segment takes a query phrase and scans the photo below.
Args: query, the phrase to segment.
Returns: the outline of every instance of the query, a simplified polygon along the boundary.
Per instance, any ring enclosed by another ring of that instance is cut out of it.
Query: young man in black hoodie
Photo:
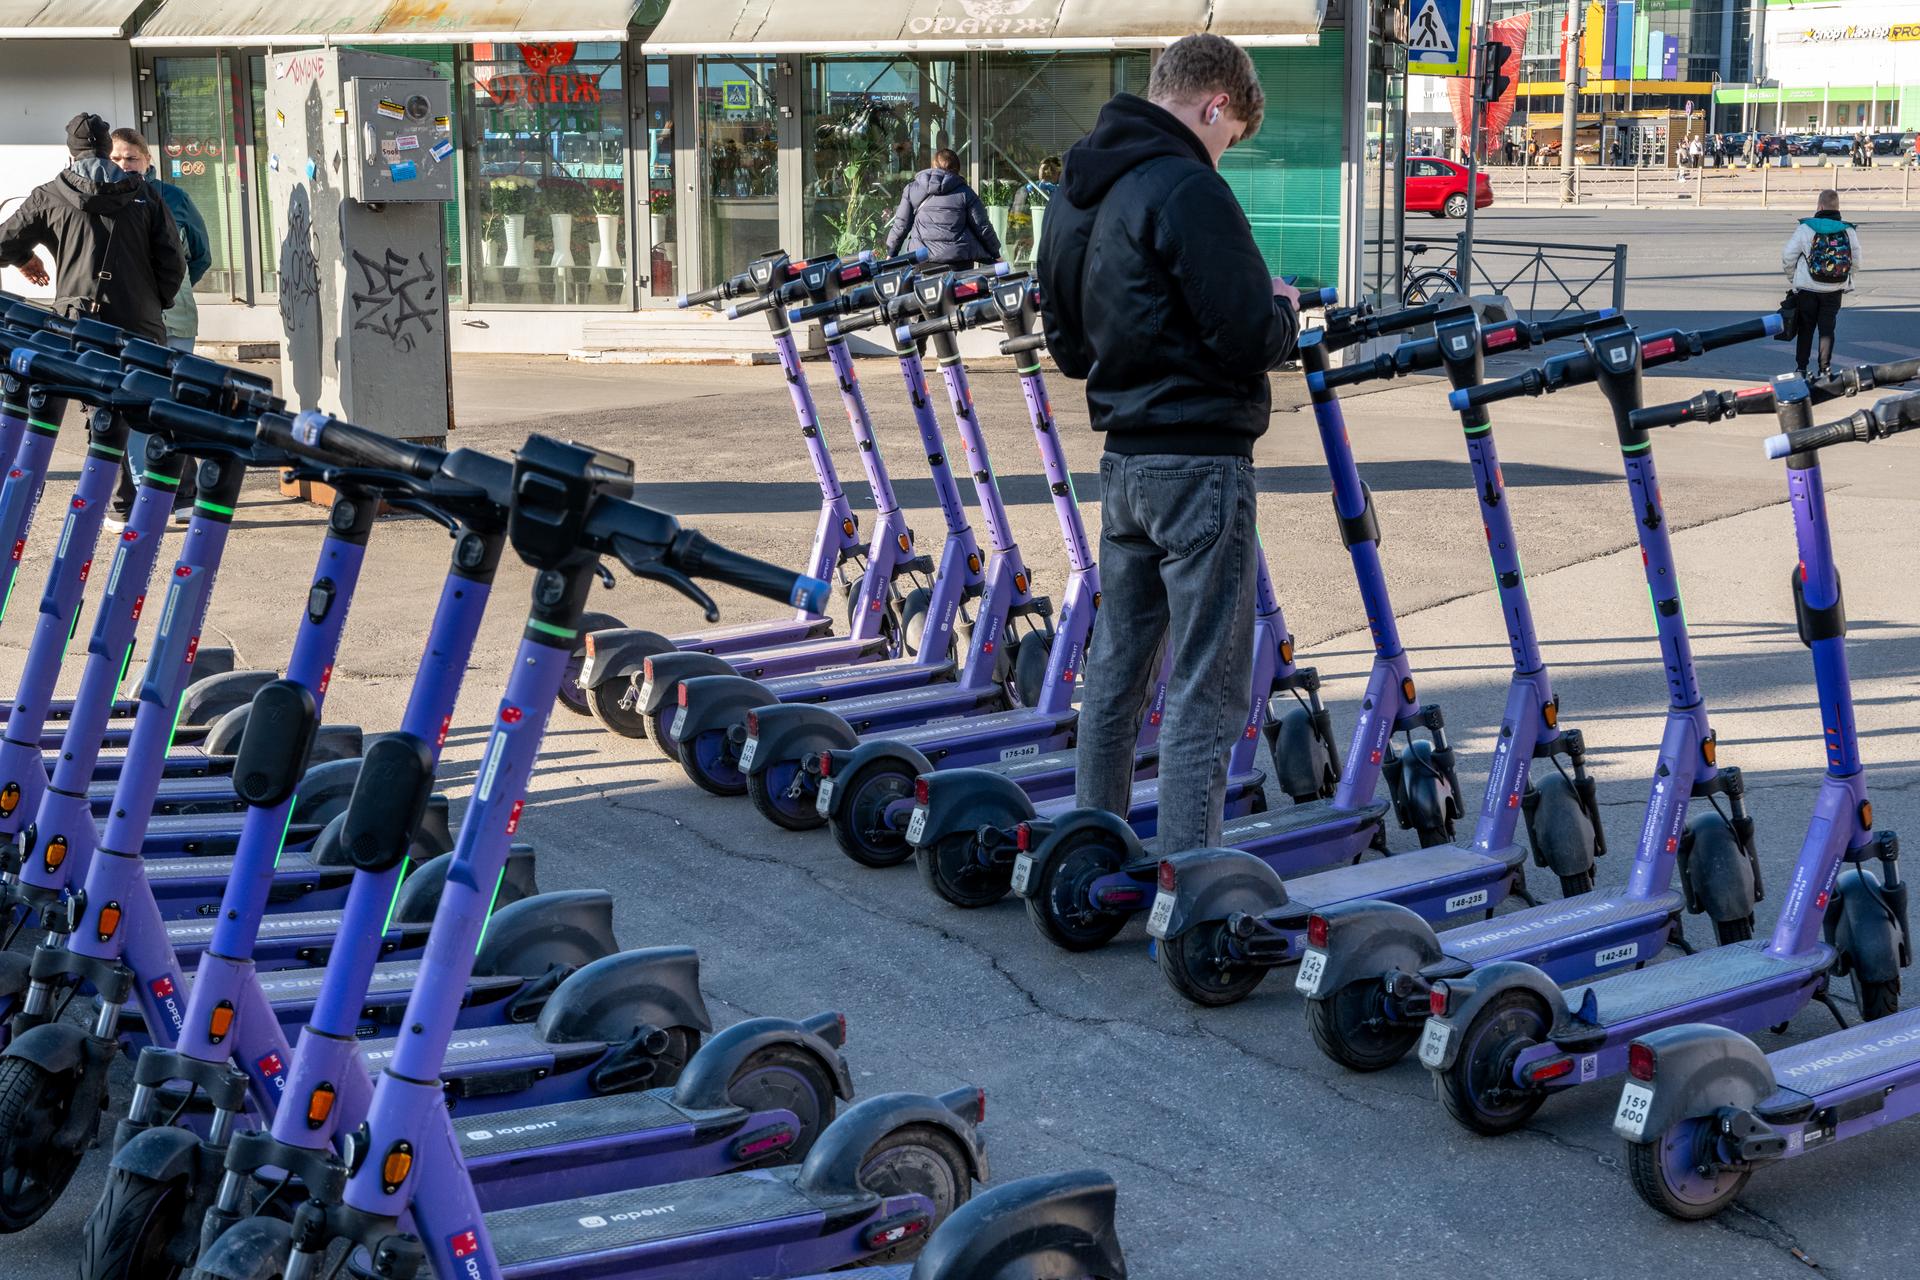
[[[159,194],[136,174],[128,174],[109,161],[110,127],[102,118],[84,112],[67,124],[68,168],[33,191],[0,228],[0,265],[18,266],[33,283],[46,284],[47,274],[34,255],[36,246],[49,247],[55,259],[55,307],[70,315],[85,315],[123,327],[138,336],[163,344],[167,336],[162,317],[186,277],[186,261],[175,222]]]
[[[1252,444],[1269,426],[1269,371],[1294,354],[1297,292],[1270,276],[1242,209],[1216,168],[1221,154],[1260,129],[1265,97],[1248,56],[1223,37],[1199,34],[1171,45],[1153,71],[1146,100],[1122,93],[1105,106],[1092,134],[1067,152],[1063,185],[1050,205],[1039,262],[1050,353],[1067,377],[1084,380],[1093,427],[1105,435],[1100,567],[1102,599],[1087,658],[1078,736],[1078,804],[1126,813],[1135,741],[1155,676],[1163,632],[1172,647],[1173,673],[1160,737],[1158,847],[1164,854],[1218,842],[1229,749],[1242,731],[1249,692],[1257,538]]]

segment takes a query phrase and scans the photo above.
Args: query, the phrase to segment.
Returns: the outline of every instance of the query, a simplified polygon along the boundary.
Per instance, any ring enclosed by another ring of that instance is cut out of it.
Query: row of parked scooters
[[[112,1159],[76,1253],[86,1280],[469,1277],[804,1277],[862,1263],[913,1280],[1124,1279],[1110,1179],[1094,1170],[1035,1178],[972,1194],[988,1176],[980,1089],[853,1098],[841,1015],[749,1019],[714,1033],[691,946],[620,947],[606,892],[539,893],[533,850],[515,840],[548,716],[576,688],[586,596],[608,561],[716,610],[700,581],[726,583],[819,618],[831,584],[735,554],[634,500],[632,462],[536,434],[509,458],[400,442],[372,429],[289,408],[254,376],[0,295],[0,452],[13,459],[0,494],[12,598],[63,419],[85,421],[86,457],[68,498],[0,746],[0,1231],[26,1230],[64,1195],[101,1130],[115,1060],[133,1052],[133,1096],[111,1132]],[[321,722],[342,634],[383,504],[440,522],[451,534],[451,558],[399,729],[376,735]],[[198,640],[248,474],[292,473],[332,489],[324,536],[285,670],[245,672]],[[509,550],[533,572],[526,621],[464,811],[455,825],[433,780],[499,565]],[[146,436],[136,506],[111,549],[72,699],[53,698],[79,625],[107,505],[132,430]],[[132,697],[120,698],[183,468],[193,466],[199,489]],[[761,265],[728,288],[802,298],[807,273],[781,262],[777,290]]]
[[[1345,1070],[1380,1071],[1416,1051],[1453,1119],[1482,1135],[1519,1129],[1554,1092],[1627,1075],[1617,1116],[1635,1186],[1653,1206],[1680,1218],[1708,1217],[1731,1201],[1754,1169],[1920,1110],[1920,1012],[1896,1013],[1911,937],[1894,833],[1874,828],[1850,703],[1843,608],[1821,487],[1819,450],[1920,425],[1920,395],[1896,396],[1821,426],[1817,406],[1920,376],[1915,359],[1645,406],[1642,372],[1777,332],[1772,315],[1709,330],[1640,333],[1610,310],[1530,323],[1483,323],[1466,305],[1328,309],[1299,344],[1343,542],[1349,551],[1374,646],[1373,666],[1342,754],[1314,670],[1300,665],[1262,562],[1246,730],[1232,752],[1222,847],[1148,855],[1156,818],[1155,746],[1165,682],[1143,715],[1128,814],[1074,808],[1074,686],[1100,590],[1039,367],[1039,289],[1008,271],[923,273],[912,260],[793,262],[773,253],[731,284],[689,300],[767,317],[824,499],[809,572],[844,585],[848,630],[806,610],[768,625],[678,636],[611,628],[586,638],[583,701],[614,732],[650,739],[709,793],[750,796],[758,812],[787,830],[828,825],[847,856],[868,868],[915,862],[932,892],[963,909],[1020,896],[1042,938],[1073,951],[1102,947],[1142,913],[1161,975],[1187,1001],[1214,1007],[1250,998],[1271,969],[1292,965],[1313,1042]],[[1755,910],[1765,891],[1740,769],[1722,761],[1695,666],[1651,439],[1658,429],[1758,412],[1776,417],[1799,553],[1791,588],[1801,638],[1811,650],[1828,760],[1814,815],[1771,934],[1755,937]],[[1595,859],[1608,850],[1580,731],[1563,721],[1537,636],[1489,410],[1500,401],[1595,383],[1612,410],[1670,701],[1624,888],[1595,890]],[[1421,702],[1378,555],[1381,525],[1356,465],[1337,390],[1421,371],[1444,371],[1463,434],[1511,652],[1512,679],[1478,811],[1467,811],[1441,709]],[[1066,550],[1067,576],[1056,617],[1012,539],[956,338],[987,324],[1005,329]],[[947,527],[940,552],[920,551],[899,510],[847,347],[848,334],[873,327],[893,345]],[[863,540],[834,471],[790,326],[817,319],[878,511]],[[919,352],[931,342],[987,533],[984,559],[966,520]],[[1837,1033],[1766,1055],[1743,1033],[1782,1025],[1817,1000],[1842,1024]],[[1516,376],[1488,382],[1485,360],[1561,341],[1570,345]],[[1559,897],[1536,901],[1525,876],[1528,860],[1558,882]],[[1715,946],[1695,948],[1681,927],[1686,913],[1708,918]],[[1418,851],[1388,853],[1388,823],[1415,833]],[[1851,1026],[1831,991],[1846,982],[1860,1023]]]

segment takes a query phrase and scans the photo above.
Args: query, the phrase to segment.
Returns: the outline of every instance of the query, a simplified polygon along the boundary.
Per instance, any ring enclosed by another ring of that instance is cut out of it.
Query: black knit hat
[[[87,156],[107,157],[110,150],[110,126],[104,119],[91,113],[80,113],[67,123],[67,144],[70,157],[77,158]]]

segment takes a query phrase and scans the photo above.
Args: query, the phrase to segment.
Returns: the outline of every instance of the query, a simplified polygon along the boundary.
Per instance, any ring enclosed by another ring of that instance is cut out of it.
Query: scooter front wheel
[[[1132,918],[1132,912],[1105,910],[1091,902],[1090,888],[1100,878],[1118,871],[1124,863],[1124,852],[1115,848],[1106,832],[1091,828],[1076,834],[1048,861],[1041,881],[1025,900],[1029,916],[1041,935],[1056,946],[1069,951],[1090,951],[1108,944]]]
[[[586,692],[579,683],[579,676],[585,662],[585,639],[588,634],[595,631],[621,628],[623,623],[617,618],[603,613],[591,612],[582,616],[575,646],[570,656],[557,693],[557,702],[562,708],[585,718],[593,714]]]
[[[837,1100],[834,1084],[811,1053],[787,1044],[772,1044],[754,1053],[742,1064],[729,1085],[728,1098],[734,1105],[753,1111],[787,1110],[794,1114],[799,1124],[793,1141],[765,1160],[764,1164],[785,1164],[803,1159],[820,1134],[836,1117]]]
[[[1464,1030],[1461,1048],[1452,1065],[1437,1074],[1440,1098],[1448,1113],[1462,1126],[1483,1135],[1496,1136],[1517,1130],[1539,1109],[1546,1097],[1540,1089],[1523,1089],[1512,1080],[1512,1065],[1522,1050],[1545,1039],[1551,1020],[1539,997],[1525,990],[1509,990],[1493,997]]]
[[[1385,990],[1379,978],[1350,981],[1324,998],[1309,999],[1305,1006],[1306,1021],[1314,1042],[1330,1060],[1354,1072],[1375,1072],[1394,1065],[1413,1049],[1421,1032],[1421,1023],[1408,1024],[1393,1017],[1385,1002]]]
[[[1651,1208],[1684,1222],[1711,1218],[1732,1203],[1747,1183],[1752,1169],[1717,1167],[1704,1147],[1712,1141],[1712,1119],[1693,1118],[1674,1125],[1650,1142],[1626,1144],[1627,1164],[1632,1187]]]
[[[926,1125],[906,1125],[885,1135],[869,1149],[857,1177],[861,1185],[879,1196],[919,1194],[933,1203],[935,1228],[971,1197],[971,1168],[957,1141],[947,1133]],[[926,1243],[931,1231],[918,1234],[886,1251],[863,1259],[863,1265],[887,1264],[913,1257]]]
[[[1214,921],[1198,924],[1175,937],[1158,940],[1154,948],[1158,966],[1169,985],[1184,998],[1203,1007],[1224,1007],[1248,998],[1266,976],[1266,967],[1231,961],[1224,948],[1224,922]]]
[[[875,759],[846,780],[844,800],[830,822],[837,844],[850,859],[869,868],[887,868],[902,864],[913,856],[912,847],[906,842],[904,830],[887,825],[887,811],[895,803],[912,800],[915,780],[895,761]]]
[[[67,1123],[77,1090],[77,1079],[72,1073],[52,1073],[24,1057],[0,1060],[0,1234],[16,1233],[36,1223],[60,1197],[73,1177],[88,1144],[78,1144],[70,1151],[56,1146],[56,1135]]]
[[[746,785],[748,794],[758,812],[777,826],[790,831],[804,831],[816,829],[825,823],[816,810],[813,792],[803,787],[798,797],[790,794],[799,767],[792,762],[777,762],[747,776]]]
[[[181,1264],[167,1256],[168,1246],[181,1231],[188,1200],[184,1179],[157,1180],[119,1168],[110,1168],[105,1188],[86,1221],[79,1267],[80,1280],[173,1280],[182,1274]]]
[[[976,839],[972,832],[944,836],[933,845],[916,847],[916,861],[926,884],[942,900],[965,909],[984,908],[998,902],[1010,892],[1011,867],[981,865],[975,854]]]
[[[194,1273],[194,1280],[283,1280],[291,1238],[291,1223],[281,1218],[256,1216],[244,1219],[229,1228],[203,1257]]]
[[[709,794],[725,797],[737,797],[747,792],[747,780],[734,764],[724,733],[716,730],[699,735],[690,742],[678,745],[677,758],[690,780]]]

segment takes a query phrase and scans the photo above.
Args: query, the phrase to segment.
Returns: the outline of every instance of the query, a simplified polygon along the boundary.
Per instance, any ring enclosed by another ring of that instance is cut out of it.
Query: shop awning
[[[137,45],[272,45],[465,43],[500,40],[624,41],[637,0],[473,0],[467,3],[429,0],[167,0],[131,42]]]
[[[1317,41],[1326,0],[860,0],[673,0],[665,17],[645,43],[646,53],[743,55],[791,52],[935,51],[974,48],[1037,49],[1102,49],[1161,45],[1188,34],[1209,30],[1245,44],[1308,44]]]
[[[141,5],[142,0],[0,0],[0,39],[117,38],[125,34],[129,19]]]

